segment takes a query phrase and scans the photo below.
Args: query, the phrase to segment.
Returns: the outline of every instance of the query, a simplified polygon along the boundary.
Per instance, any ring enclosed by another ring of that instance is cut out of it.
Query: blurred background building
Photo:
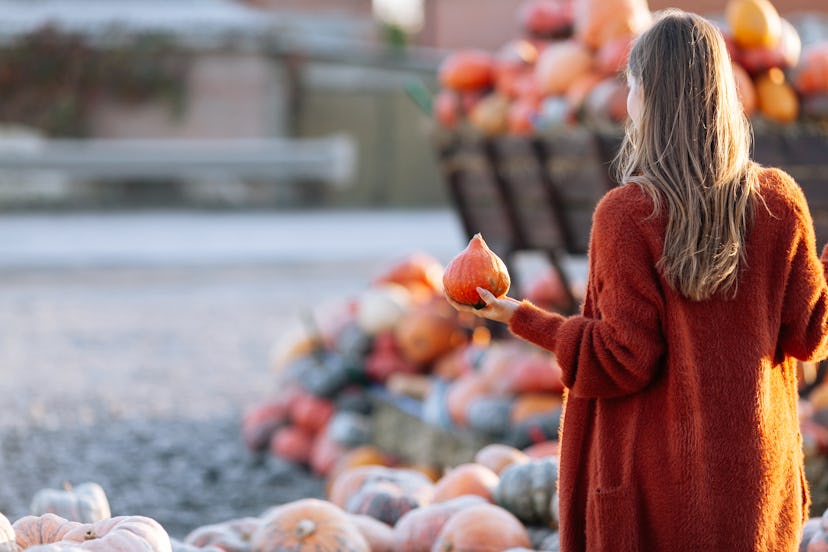
[[[206,174],[194,180],[191,175],[136,174],[114,179],[110,173],[77,175],[57,168],[35,172],[0,171],[0,207],[133,206],[168,204],[247,207],[316,206],[428,206],[445,204],[446,198],[429,139],[430,119],[423,101],[436,87],[436,69],[447,51],[462,47],[497,48],[516,35],[519,0],[175,0],[1,0],[0,33],[0,118],[5,126],[0,152],[37,152],[56,156],[42,144],[45,139],[139,140],[241,141],[266,146],[276,137],[298,142],[333,137],[346,140],[354,159],[345,160],[336,186],[311,172],[304,177],[276,168],[254,178],[231,170]],[[651,9],[674,6],[704,13],[722,12],[724,0],[650,0]],[[783,14],[825,9],[824,0],[786,0],[777,4]],[[105,148],[97,150],[98,165],[115,164]],[[330,162],[324,149],[341,143],[319,143],[321,165]],[[201,151],[205,164],[211,153]],[[268,156],[261,148],[253,155]]]

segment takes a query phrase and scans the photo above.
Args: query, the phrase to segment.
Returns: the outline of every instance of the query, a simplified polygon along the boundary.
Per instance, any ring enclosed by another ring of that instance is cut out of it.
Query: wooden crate
[[[598,132],[583,128],[568,128],[559,132],[533,137],[504,136],[493,138],[466,132],[436,134],[434,142],[440,165],[450,197],[468,236],[481,232],[489,245],[512,269],[515,254],[522,251],[542,252],[562,276],[570,298],[569,310],[574,313],[578,307],[563,260],[565,256],[585,256],[587,251],[593,211],[601,197],[616,184],[611,175],[610,164],[623,138],[620,130]],[[800,125],[775,126],[758,124],[754,128],[754,158],[763,165],[780,167],[790,173],[804,189],[813,216],[818,247],[828,242],[828,133],[823,127]]]

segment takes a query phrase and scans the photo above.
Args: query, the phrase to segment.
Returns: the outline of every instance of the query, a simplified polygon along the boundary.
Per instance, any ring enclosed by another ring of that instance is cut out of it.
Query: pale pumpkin
[[[506,549],[518,547],[531,548],[531,543],[528,532],[521,521],[507,510],[494,504],[485,503],[470,506],[454,514],[445,522],[432,547],[432,552],[455,552],[464,551],[487,552],[501,552]]]
[[[478,287],[486,289],[496,297],[502,297],[508,292],[511,282],[510,276],[505,262],[488,247],[481,233],[476,233],[470,240],[466,248],[454,257],[445,268],[443,275],[443,288],[446,296],[459,304],[483,308],[485,304],[480,297],[477,291]]]
[[[52,513],[71,521],[87,523],[111,517],[110,506],[104,490],[97,482],[87,482],[74,486],[67,482],[62,489],[42,489],[36,492],[30,505],[30,515],[41,515],[47,513]]]
[[[444,525],[454,514],[471,506],[488,503],[485,498],[475,495],[464,495],[442,502],[432,503],[411,511],[402,516],[394,527],[394,534],[397,552],[430,552],[432,547]]]
[[[401,284],[390,282],[373,285],[359,294],[357,302],[356,324],[364,331],[371,336],[383,331],[390,330],[406,313],[411,302],[411,295],[407,288]]]
[[[258,517],[244,517],[198,527],[186,535],[184,543],[201,548],[212,546],[216,547],[227,552],[243,552],[249,549],[253,536],[257,530],[261,521]]]
[[[90,523],[81,524],[73,528],[63,536],[63,541],[76,543],[86,552],[171,552],[171,541],[165,529],[154,519],[144,516],[119,516]]]
[[[0,513],[0,552],[18,552],[19,548],[16,542],[14,529],[6,516]]]
[[[474,457],[474,461],[479,464],[486,466],[499,475],[508,465],[519,463],[525,463],[530,460],[529,456],[519,449],[504,443],[491,443],[483,447],[476,452]]]
[[[50,512],[39,516],[29,515],[18,519],[12,524],[17,544],[23,549],[36,545],[45,544],[61,541],[67,532],[81,525],[79,522],[71,521]]]
[[[310,551],[319,552],[371,552],[369,544],[356,526],[342,509],[330,502],[313,498],[301,499],[273,508],[266,513],[252,539],[252,552]]]
[[[499,476],[487,466],[473,462],[467,462],[450,468],[434,485],[432,502],[441,502],[465,495],[478,495],[491,503],[493,490],[499,484]]]
[[[172,552],[172,546],[169,536],[162,526],[154,519],[143,516],[121,516],[100,520],[90,523],[81,523],[67,520],[54,514],[48,513],[41,516],[26,516],[16,521],[13,525],[18,545],[24,549],[37,545],[52,546],[44,550],[80,550],[84,552]]]

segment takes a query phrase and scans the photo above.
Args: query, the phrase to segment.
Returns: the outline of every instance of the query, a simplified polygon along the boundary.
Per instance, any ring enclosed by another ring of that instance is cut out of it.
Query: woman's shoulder
[[[781,209],[791,212],[799,212],[807,209],[807,201],[801,188],[792,176],[780,168],[759,166],[756,174],[757,176],[759,193],[764,203],[769,206],[775,207],[774,211]]]
[[[596,208],[596,215],[609,214],[618,216],[627,217],[640,214],[647,216],[651,215],[653,211],[654,205],[652,197],[639,185],[634,183],[626,183],[615,187],[608,191],[601,199]]]

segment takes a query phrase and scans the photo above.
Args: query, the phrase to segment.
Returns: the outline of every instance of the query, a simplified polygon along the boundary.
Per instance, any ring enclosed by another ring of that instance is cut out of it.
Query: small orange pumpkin
[[[370,547],[364,536],[343,510],[330,502],[313,498],[305,498],[278,506],[268,511],[263,518],[258,529],[252,539],[252,550],[256,552],[275,552],[285,550],[315,550],[321,552],[370,552]]]
[[[438,68],[438,78],[441,85],[446,88],[459,91],[470,91],[484,89],[493,85],[494,79],[494,55],[484,50],[471,48],[453,51],[441,62]]]
[[[479,296],[476,288],[481,287],[488,290],[496,297],[501,297],[508,292],[511,282],[508,270],[503,260],[489,248],[480,233],[476,233],[471,239],[467,247],[452,259],[445,268],[443,275],[443,288],[447,297],[460,304],[482,308],[486,305]]]
[[[434,301],[420,305],[410,311],[408,315],[401,320],[394,329],[394,336],[399,352],[407,361],[420,365],[428,365],[452,350],[465,344],[467,339],[461,325],[461,321],[456,311],[449,306],[441,296],[440,298]]]
[[[498,475],[488,467],[474,462],[468,462],[456,466],[448,470],[434,485],[433,502],[441,502],[464,495],[475,495],[480,496],[488,501],[492,502],[492,494],[499,481]]]
[[[798,96],[792,85],[786,81],[784,72],[778,68],[773,68],[757,76],[755,80],[758,110],[761,114],[773,121],[780,123],[789,123],[794,121],[798,118],[800,109]]]
[[[769,0],[729,0],[725,8],[725,18],[731,30],[734,41],[737,45],[743,48],[758,47],[774,47],[780,39],[782,28],[781,19],[777,10]]]

